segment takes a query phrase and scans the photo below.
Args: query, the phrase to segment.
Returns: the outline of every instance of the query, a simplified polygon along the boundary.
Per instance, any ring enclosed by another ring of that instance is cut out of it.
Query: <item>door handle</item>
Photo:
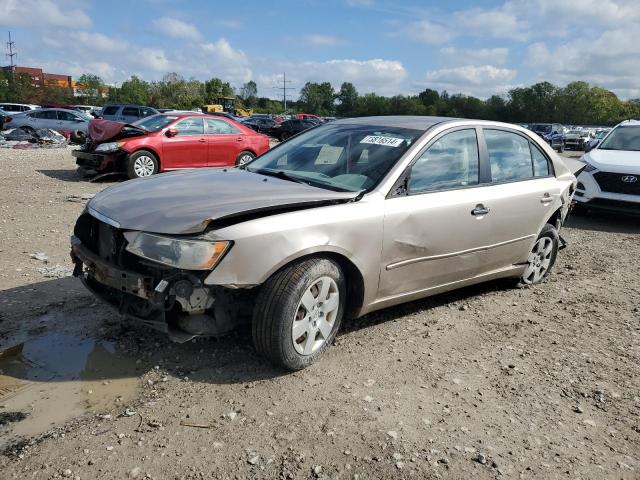
[[[544,194],[541,199],[540,198],[541,203],[545,204],[549,203],[553,201],[553,197],[547,192],[548,193],[544,193]]]
[[[244,139],[242,137],[238,137],[237,136],[236,141],[240,142]]]
[[[475,208],[471,211],[471,214],[475,216],[480,216],[488,214],[490,211],[490,209],[486,207],[482,204],[477,204]]]
[[[207,140],[202,138],[200,139],[199,140],[200,143],[205,143],[206,141]]]

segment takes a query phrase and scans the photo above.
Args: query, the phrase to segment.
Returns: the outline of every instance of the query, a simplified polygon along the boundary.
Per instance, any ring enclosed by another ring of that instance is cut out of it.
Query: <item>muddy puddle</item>
[[[0,419],[4,419],[0,424],[0,448],[18,437],[31,437],[45,432],[51,428],[88,412],[102,413],[120,408],[125,410],[128,401],[136,397],[139,373],[136,368],[136,359],[128,357],[120,352],[113,343],[86,334],[82,335],[67,332],[57,333],[45,328],[25,336],[22,341],[0,351]]]

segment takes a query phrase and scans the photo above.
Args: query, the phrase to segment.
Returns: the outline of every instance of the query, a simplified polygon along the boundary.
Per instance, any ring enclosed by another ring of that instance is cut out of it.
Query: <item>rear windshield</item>
[[[245,167],[250,171],[272,175],[279,174],[290,179],[322,188],[341,191],[367,191],[375,187],[413,143],[422,135],[423,131],[405,128],[340,124],[328,124],[308,130],[264,154]]]
[[[177,116],[174,116],[159,114],[144,118],[132,123],[132,125],[138,126],[148,131],[153,132],[160,130],[178,118]]]
[[[613,150],[636,151],[640,151],[640,126],[619,126],[612,131],[604,140],[599,147],[600,150]]]

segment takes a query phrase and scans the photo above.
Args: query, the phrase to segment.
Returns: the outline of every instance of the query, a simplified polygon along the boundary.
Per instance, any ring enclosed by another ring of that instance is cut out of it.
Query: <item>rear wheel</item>
[[[235,163],[238,166],[243,165],[251,161],[255,158],[255,156],[252,152],[248,151],[242,151],[237,157]]]
[[[130,155],[128,160],[127,171],[128,176],[132,179],[139,178],[143,178],[158,173],[159,169],[159,164],[155,155],[149,151],[141,150]]]
[[[299,262],[283,269],[272,276],[262,287],[257,299],[254,311],[252,327],[253,341],[258,353],[268,358],[273,364],[291,370],[298,370],[313,364],[330,345],[338,330],[343,316],[345,297],[345,282],[343,273],[336,263],[327,259],[317,258]]]
[[[543,282],[549,275],[555,263],[559,245],[559,236],[555,227],[550,224],[545,224],[534,245],[527,259],[527,266],[519,281],[518,286],[534,285]]]
[[[71,133],[70,137],[70,141],[73,143],[78,144],[84,144],[86,140],[86,137],[85,133],[79,130],[76,130]]]
[[[290,138],[291,134],[287,132],[283,132],[280,137],[280,140],[284,142],[285,141],[289,138]]]

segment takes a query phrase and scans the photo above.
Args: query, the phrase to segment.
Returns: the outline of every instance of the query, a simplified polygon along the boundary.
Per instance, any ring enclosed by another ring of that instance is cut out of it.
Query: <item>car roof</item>
[[[421,130],[425,131],[437,124],[458,119],[450,117],[424,116],[371,116],[369,117],[360,117],[341,119],[332,122],[332,124],[368,125],[372,126],[389,127],[395,127]]]

